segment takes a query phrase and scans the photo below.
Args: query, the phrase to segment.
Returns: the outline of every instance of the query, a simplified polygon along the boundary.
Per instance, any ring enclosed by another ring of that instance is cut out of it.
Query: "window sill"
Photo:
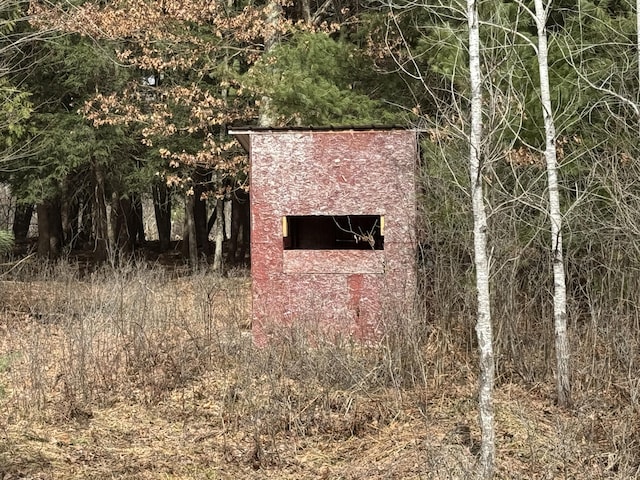
[[[384,250],[283,250],[283,273],[290,274],[380,274],[384,273]]]

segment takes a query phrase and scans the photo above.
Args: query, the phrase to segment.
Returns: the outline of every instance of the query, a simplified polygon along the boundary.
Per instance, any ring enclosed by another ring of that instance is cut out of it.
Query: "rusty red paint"
[[[402,129],[317,131],[311,130],[260,130],[249,133],[251,156],[251,239],[253,298],[253,331],[255,340],[260,343],[279,328],[297,325],[366,338],[377,335],[388,311],[383,305],[411,301],[415,287],[415,225],[416,205],[414,172],[417,158],[416,132]],[[384,250],[283,250],[282,217],[293,215],[385,215]]]
[[[283,273],[288,274],[322,273],[329,274],[354,274],[358,273],[383,274],[385,256],[383,250],[288,250],[283,252]]]
[[[363,291],[363,287],[364,283],[362,274],[355,274],[347,276],[347,282],[349,294],[349,309],[354,312],[355,320],[357,324],[364,312],[361,311],[361,302]]]

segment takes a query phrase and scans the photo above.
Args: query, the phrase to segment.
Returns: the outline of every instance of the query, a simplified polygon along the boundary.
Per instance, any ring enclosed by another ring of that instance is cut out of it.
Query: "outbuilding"
[[[416,190],[415,173],[418,156],[418,136],[416,130],[394,127],[315,128],[277,128],[243,127],[230,131],[250,154],[252,317],[252,328],[255,341],[262,344],[271,336],[292,328],[333,337],[348,335],[362,340],[375,339],[384,329],[385,321],[413,303],[416,282]]]

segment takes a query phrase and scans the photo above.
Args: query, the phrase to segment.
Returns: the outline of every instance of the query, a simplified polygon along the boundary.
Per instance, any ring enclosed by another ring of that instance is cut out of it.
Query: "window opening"
[[[384,216],[372,215],[355,215],[329,216],[287,216],[282,218],[283,244],[285,250],[384,250]]]

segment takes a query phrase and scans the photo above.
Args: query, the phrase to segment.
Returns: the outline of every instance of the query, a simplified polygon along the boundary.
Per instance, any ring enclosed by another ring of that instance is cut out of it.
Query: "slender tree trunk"
[[[111,195],[111,202],[109,212],[109,223],[108,221],[109,229],[109,244],[116,253],[119,247],[118,242],[118,221],[120,204],[119,199],[119,193],[114,191]]]
[[[198,254],[196,232],[194,214],[194,207],[195,203],[194,194],[187,194],[185,198],[185,216],[186,230],[185,235],[187,238],[188,258],[192,271],[196,270],[198,266]]]
[[[207,201],[201,197],[204,192],[204,188],[200,185],[197,185],[194,189],[194,215],[196,238],[198,247],[207,258],[210,253],[210,247],[208,239],[207,214]]]
[[[106,261],[108,254],[108,223],[105,193],[105,183],[103,170],[99,162],[94,159],[92,162],[94,187],[93,204],[94,206],[92,210],[93,215],[94,241],[95,241],[94,252],[96,261],[101,262]]]
[[[299,0],[296,4],[298,8],[300,17],[301,21],[302,20],[307,24],[311,24],[311,15],[310,0]]]
[[[158,183],[153,186],[152,189],[154,204],[154,210],[160,246],[160,250],[163,252],[168,250],[170,246],[171,236],[171,197],[168,188],[165,183]]]
[[[224,210],[223,199],[219,198],[216,202],[215,247],[213,266],[214,271],[221,272],[222,268],[222,255],[223,249],[222,247],[224,239]]]
[[[144,245],[146,241],[143,205],[140,195],[136,194],[131,194],[132,204],[132,208],[131,215],[129,219],[129,227],[132,234],[133,247]]]
[[[249,195],[240,189],[231,194],[232,198],[231,219],[229,223],[231,227],[227,252],[227,261],[231,264],[236,264],[244,260],[249,239],[249,223],[250,219],[249,204]]]
[[[231,199],[227,199],[223,201],[224,209],[224,235],[226,239],[231,239],[232,231],[233,207],[233,203]]]
[[[130,255],[134,250],[134,230],[136,226],[134,219],[134,211],[131,197],[127,198],[116,198],[112,206],[112,212],[114,239],[114,245],[116,246],[118,254]]]
[[[556,135],[551,100],[548,70],[548,52],[546,26],[546,12],[543,5],[542,0],[534,0],[535,6],[538,40],[538,56],[541,100],[543,108],[544,122],[546,140],[545,155],[548,182],[549,202],[549,215],[551,226],[551,248],[553,267],[554,288],[553,295],[555,339],[557,370],[557,376],[556,380],[558,401],[559,406],[569,406],[571,402],[570,384],[569,349],[567,330],[566,295],[566,283],[563,256],[562,235],[562,215],[560,207],[560,201],[558,181],[558,166],[555,141]]]
[[[207,224],[207,235],[209,235],[212,229],[215,224],[217,211],[215,205],[214,208],[209,217]]]
[[[38,227],[38,256],[42,258],[47,258],[52,259],[57,257],[60,253],[62,245],[62,238],[63,234],[59,200],[48,200],[37,205]]]
[[[72,247],[73,239],[73,220],[77,216],[73,214],[77,211],[77,208],[73,208],[77,205],[77,201],[72,192],[73,186],[73,178],[69,175],[67,175],[63,183],[63,191],[61,199],[61,214],[63,238],[64,242]]]
[[[492,323],[490,304],[489,278],[490,268],[487,253],[487,221],[484,201],[482,173],[482,88],[480,64],[480,46],[478,12],[476,0],[467,0],[467,10],[469,30],[469,58],[471,93],[471,114],[469,167],[474,229],[474,254],[478,308],[476,328],[480,356],[479,403],[479,411],[481,431],[480,476],[484,479],[492,479],[494,470],[495,440],[493,404],[494,367]]]

